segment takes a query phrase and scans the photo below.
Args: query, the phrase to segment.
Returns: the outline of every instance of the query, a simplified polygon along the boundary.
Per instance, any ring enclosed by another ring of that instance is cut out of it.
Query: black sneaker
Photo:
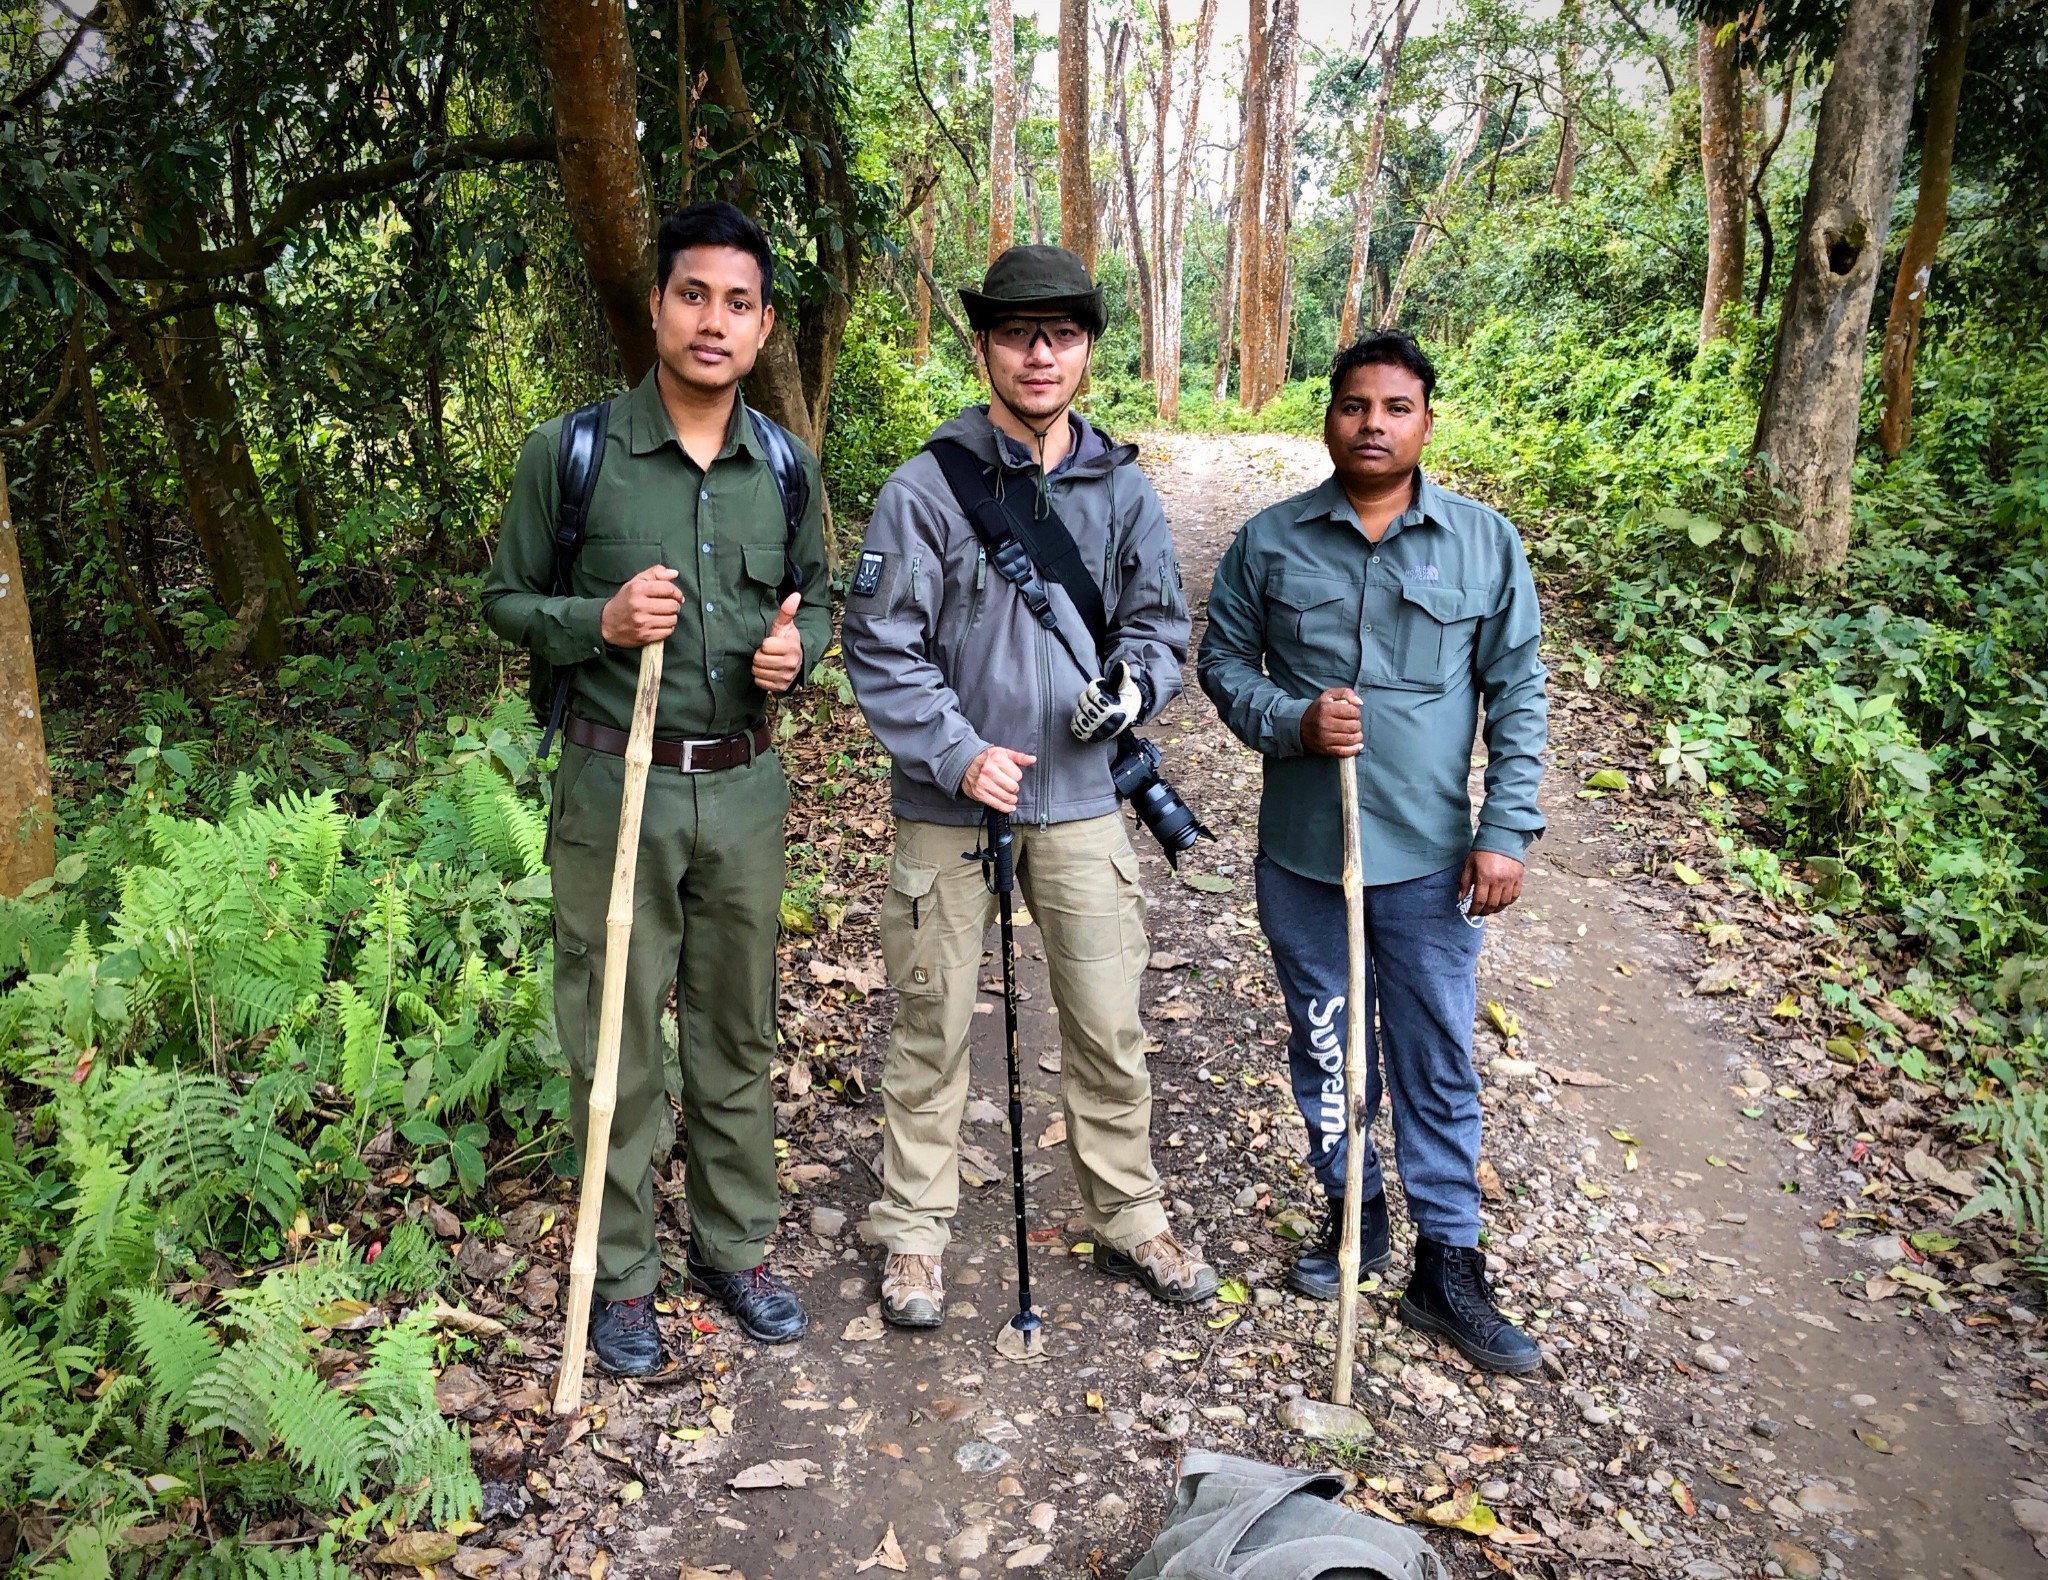
[[[1341,1289],[1339,1259],[1343,1222],[1342,1201],[1331,1200],[1318,1239],[1297,1258],[1286,1276],[1286,1286],[1298,1293],[1317,1300],[1336,1301]],[[1382,1272],[1391,1262],[1390,1220],[1384,1191],[1361,1203],[1360,1274]]]
[[[642,1378],[659,1370],[666,1359],[655,1316],[652,1294],[614,1301],[594,1295],[588,1340],[601,1368],[611,1375]]]
[[[1475,1365],[1489,1371],[1518,1374],[1534,1372],[1541,1367],[1541,1355],[1535,1343],[1503,1317],[1492,1302],[1483,1252],[1475,1248],[1455,1247],[1424,1238],[1417,1241],[1413,1275],[1400,1303],[1399,1314],[1405,1324],[1443,1337]]]
[[[692,1250],[686,1262],[689,1282],[724,1306],[748,1336],[764,1344],[779,1344],[794,1341],[807,1331],[808,1319],[798,1298],[788,1285],[767,1270],[765,1263],[737,1273],[713,1268],[698,1261]]]

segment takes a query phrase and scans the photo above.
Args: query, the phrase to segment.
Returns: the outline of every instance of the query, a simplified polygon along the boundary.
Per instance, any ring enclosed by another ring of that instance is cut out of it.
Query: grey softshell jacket
[[[921,450],[894,473],[880,493],[848,595],[841,639],[846,668],[869,724],[892,757],[892,803],[897,817],[965,826],[980,821],[984,808],[959,793],[962,774],[973,759],[991,744],[1033,754],[1038,762],[1026,771],[1014,818],[1043,825],[1107,815],[1119,804],[1109,770],[1114,747],[1077,742],[1068,724],[1081,691],[1100,669],[1082,673],[1059,640],[1035,620],[1017,589],[997,574],[932,455]],[[1071,463],[1055,469],[1047,495],[1101,586],[1110,629],[1104,661],[1120,658],[1146,674],[1154,690],[1154,714],[1179,693],[1191,626],[1172,539],[1159,498],[1136,464],[1136,447],[1085,434]],[[1000,488],[1036,499],[1039,470],[1007,453],[984,408],[974,406],[942,426],[934,437],[959,440],[997,471]],[[1067,643],[1086,660],[1094,642],[1064,588],[1046,579]]]

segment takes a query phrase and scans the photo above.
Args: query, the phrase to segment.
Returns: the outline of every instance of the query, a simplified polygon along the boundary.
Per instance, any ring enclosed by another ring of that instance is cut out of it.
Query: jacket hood
[[[1002,467],[1005,471],[1022,473],[1036,470],[1030,465],[1020,465],[1004,453],[986,406],[965,407],[958,415],[941,425],[931,436],[933,440],[946,439],[963,443],[982,461]],[[1104,477],[1117,468],[1136,463],[1139,451],[1133,443],[1116,441],[1077,413],[1074,418],[1099,436],[1102,446],[1096,454],[1077,461],[1062,475],[1074,477]]]

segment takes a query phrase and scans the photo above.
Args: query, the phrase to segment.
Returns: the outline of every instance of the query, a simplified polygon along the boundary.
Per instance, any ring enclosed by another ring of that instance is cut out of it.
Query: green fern
[[[284,1451],[304,1473],[309,1485],[325,1503],[334,1503],[344,1494],[358,1495],[371,1455],[371,1438],[364,1421],[346,1397],[329,1388],[309,1367],[293,1366],[272,1379],[268,1410],[272,1431]]]
[[[1959,1222],[1993,1211],[2021,1230],[2048,1237],[2048,1092],[2018,1093],[1960,1107],[1951,1120],[1957,1127],[1992,1144],[1998,1155],[1988,1166],[1977,1194],[1958,1215]]]
[[[157,1290],[138,1289],[123,1291],[121,1298],[129,1313],[131,1334],[153,1388],[173,1412],[182,1407],[196,1381],[217,1364],[222,1350],[218,1339],[197,1314]]]
[[[440,1284],[449,1269],[449,1259],[432,1235],[416,1221],[408,1219],[394,1225],[379,1256],[362,1271],[361,1279],[366,1291],[377,1294],[417,1295]]]

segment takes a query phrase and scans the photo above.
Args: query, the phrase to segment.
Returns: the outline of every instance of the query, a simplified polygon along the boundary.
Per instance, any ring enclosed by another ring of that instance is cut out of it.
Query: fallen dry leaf
[[[745,1468],[729,1480],[728,1486],[735,1490],[763,1490],[773,1488],[803,1488],[811,1478],[821,1475],[820,1465],[807,1458],[792,1459],[770,1459]]]
[[[891,1523],[887,1528],[883,1537],[871,1556],[856,1565],[856,1572],[862,1572],[878,1566],[899,1573],[907,1571],[908,1564]]]

